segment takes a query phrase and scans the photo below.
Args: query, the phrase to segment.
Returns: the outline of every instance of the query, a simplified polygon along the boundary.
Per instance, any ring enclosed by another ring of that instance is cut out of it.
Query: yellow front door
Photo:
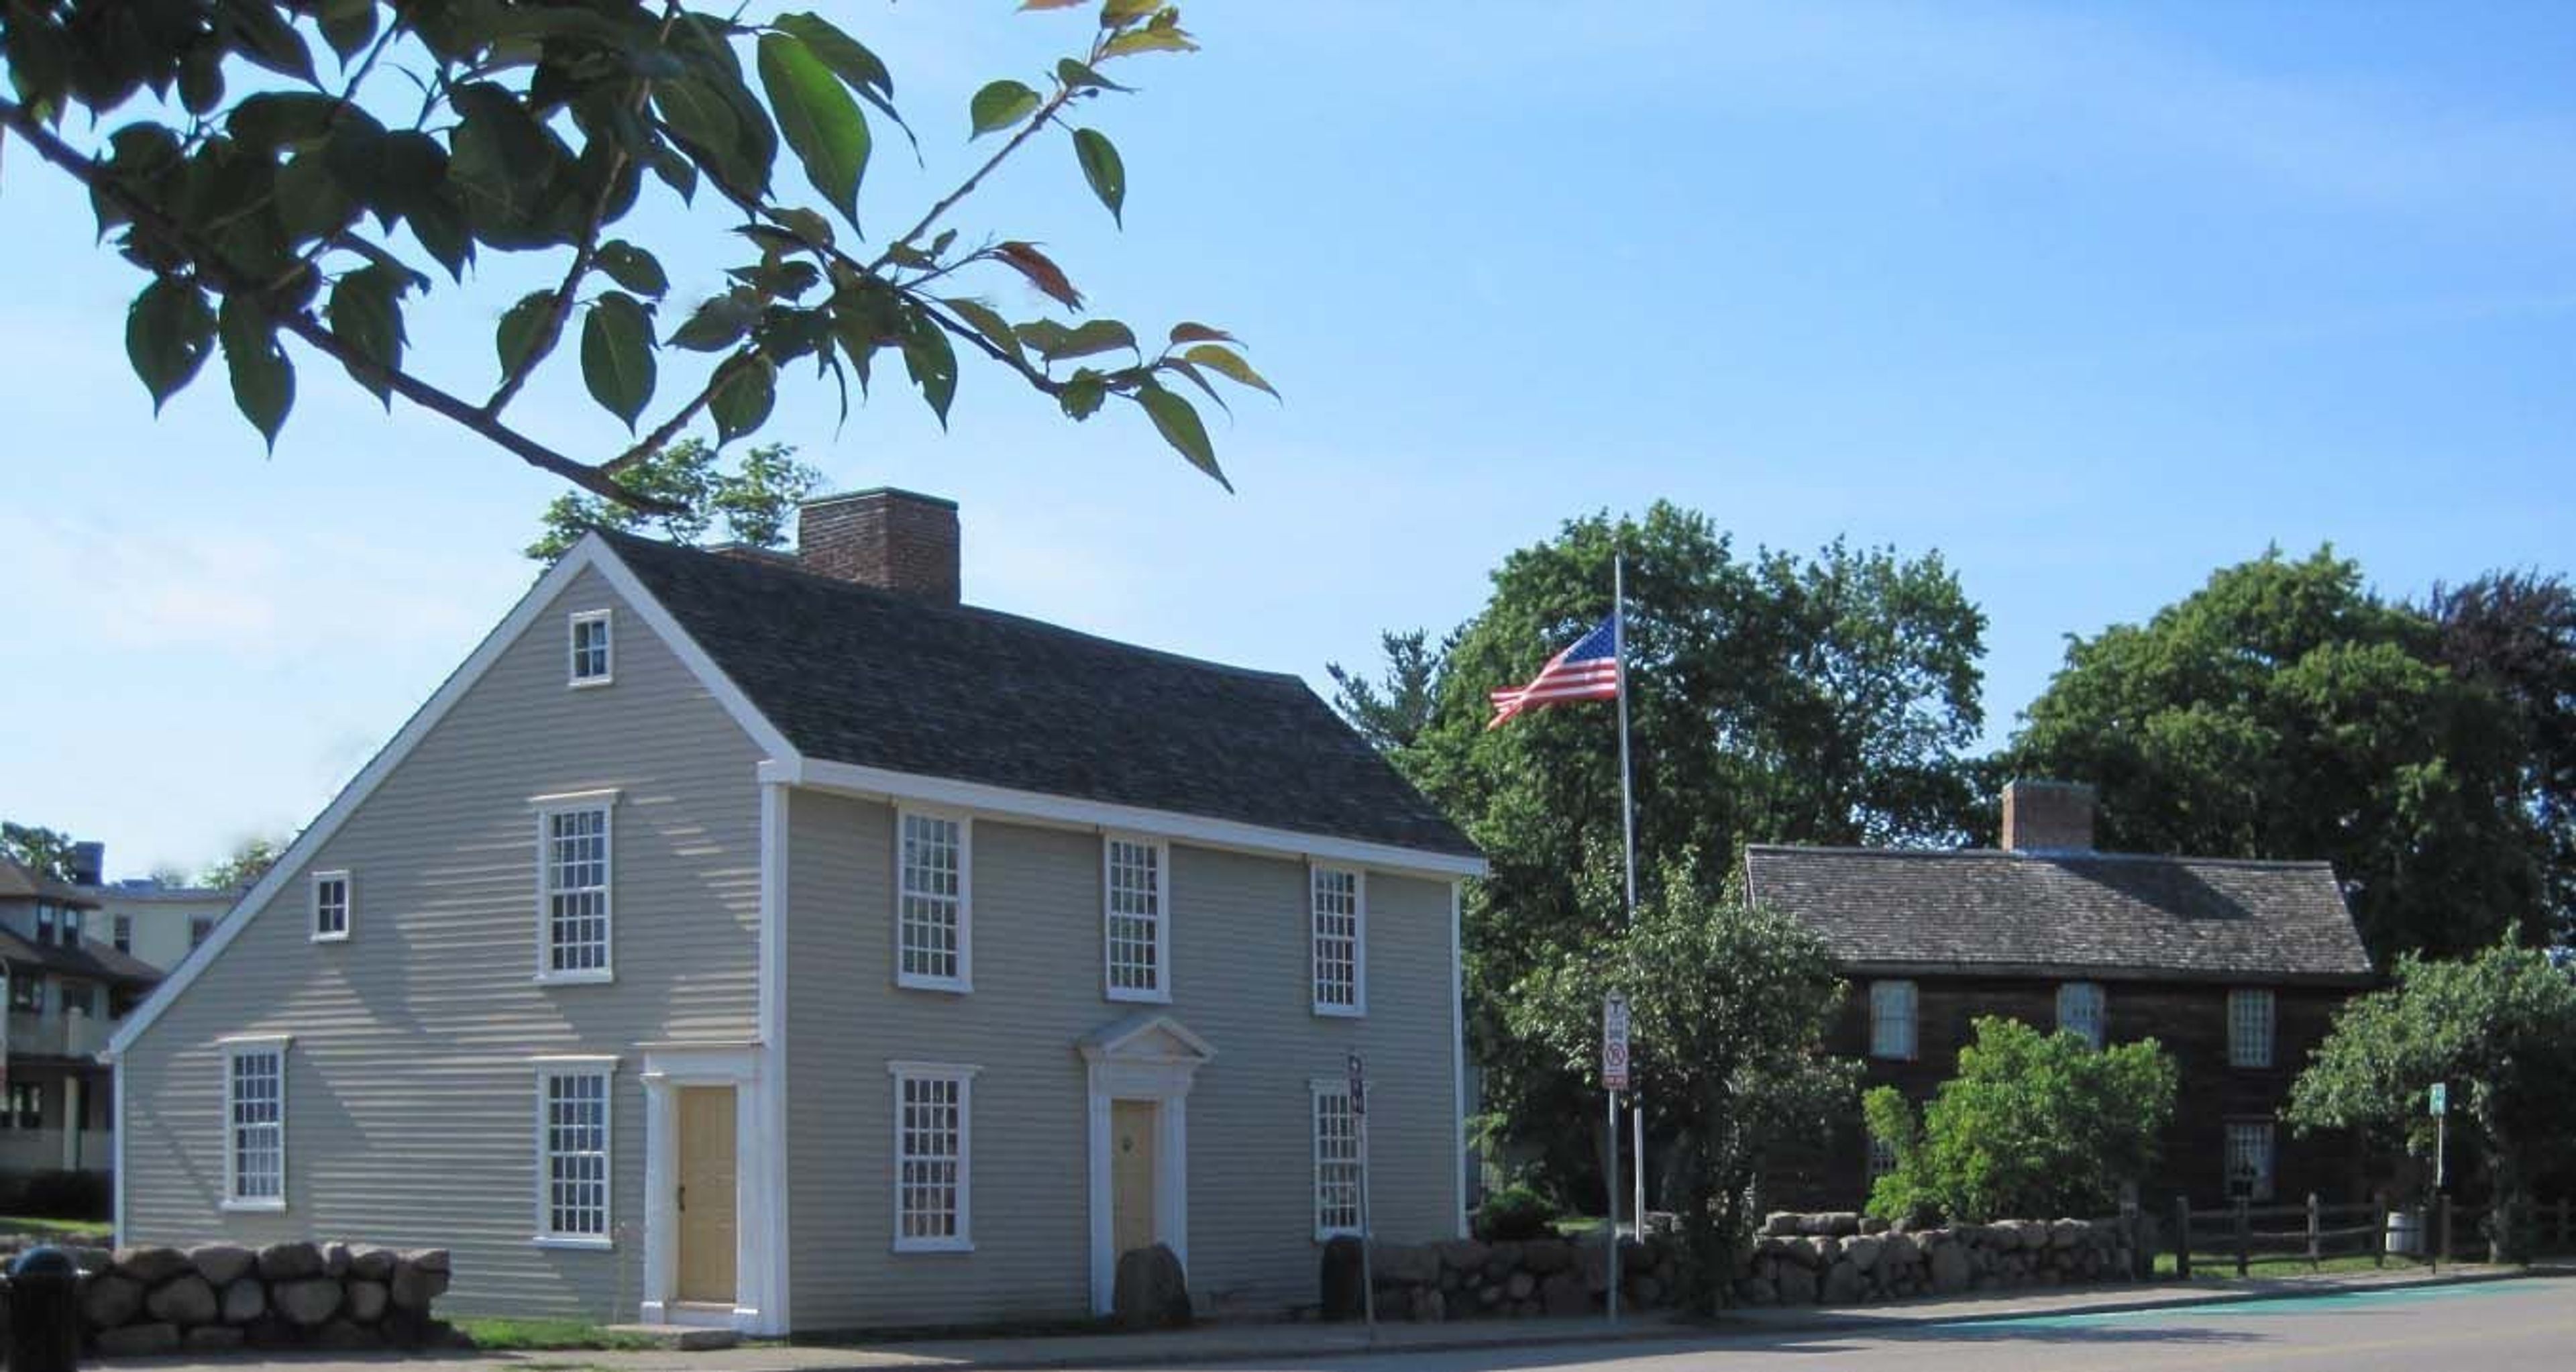
[[[677,1295],[681,1301],[733,1304],[736,1297],[736,1121],[734,1087],[682,1087],[678,1093],[678,1226]]]
[[[1120,1100],[1112,1102],[1112,1207],[1114,1247],[1119,1254],[1155,1243],[1155,1185],[1158,1108],[1155,1102]]]

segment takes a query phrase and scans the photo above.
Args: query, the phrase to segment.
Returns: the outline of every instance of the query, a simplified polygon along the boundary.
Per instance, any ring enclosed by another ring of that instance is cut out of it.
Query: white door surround
[[[759,1044],[647,1046],[641,1080],[646,1096],[643,1294],[639,1317],[647,1324],[716,1322],[753,1335],[783,1334],[778,1317],[785,1262],[777,1214],[782,1179],[774,1175],[766,1095],[777,1087],[761,1074]],[[676,1297],[679,1217],[677,1207],[678,1089],[688,1085],[733,1086],[736,1105],[736,1294],[734,1308],[720,1314],[682,1305]]]
[[[1116,1263],[1112,1208],[1112,1101],[1152,1101],[1158,1106],[1155,1154],[1155,1225],[1157,1241],[1169,1246],[1187,1269],[1187,1130],[1185,1105],[1197,1068],[1216,1056],[1212,1047],[1167,1012],[1147,1011],[1121,1019],[1084,1036],[1075,1044],[1086,1064],[1088,1084],[1088,1192],[1091,1303],[1095,1314],[1111,1309]]]

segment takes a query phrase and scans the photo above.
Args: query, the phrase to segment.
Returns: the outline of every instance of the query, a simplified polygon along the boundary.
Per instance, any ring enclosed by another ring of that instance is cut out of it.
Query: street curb
[[[1535,1332],[1511,1338],[1436,1338],[1354,1342],[1348,1340],[1191,1350],[1142,1351],[1106,1355],[1051,1355],[1020,1358],[943,1358],[927,1346],[874,1350],[889,1361],[856,1362],[843,1366],[799,1368],[797,1372],[902,1372],[914,1366],[976,1372],[1060,1372],[1064,1369],[1095,1369],[1237,1363],[1276,1358],[1355,1357],[1654,1341],[1703,1341],[1728,1331],[1659,1319],[1651,1323],[1629,1323],[1578,1330]]]

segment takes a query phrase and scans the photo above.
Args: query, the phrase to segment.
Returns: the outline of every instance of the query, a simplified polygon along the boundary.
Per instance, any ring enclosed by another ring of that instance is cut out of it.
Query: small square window
[[[576,613],[571,616],[569,630],[570,684],[575,687],[606,685],[613,679],[612,611],[603,609]]]
[[[311,937],[315,941],[340,941],[349,938],[352,903],[352,885],[349,873],[345,871],[315,872],[313,879],[312,910],[313,919]]]

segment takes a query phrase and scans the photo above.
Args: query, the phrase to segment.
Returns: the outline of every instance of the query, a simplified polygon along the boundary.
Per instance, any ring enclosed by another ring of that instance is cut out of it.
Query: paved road
[[[2530,1279],[2445,1287],[2312,1297],[2108,1315],[2040,1317],[1888,1330],[1770,1331],[1686,1344],[1641,1343],[1595,1348],[1494,1349],[1235,1364],[1238,1368],[1357,1372],[1722,1372],[1973,1369],[1977,1372],[2259,1372],[2264,1369],[2326,1372],[2567,1372],[2576,1368],[2576,1280]]]

